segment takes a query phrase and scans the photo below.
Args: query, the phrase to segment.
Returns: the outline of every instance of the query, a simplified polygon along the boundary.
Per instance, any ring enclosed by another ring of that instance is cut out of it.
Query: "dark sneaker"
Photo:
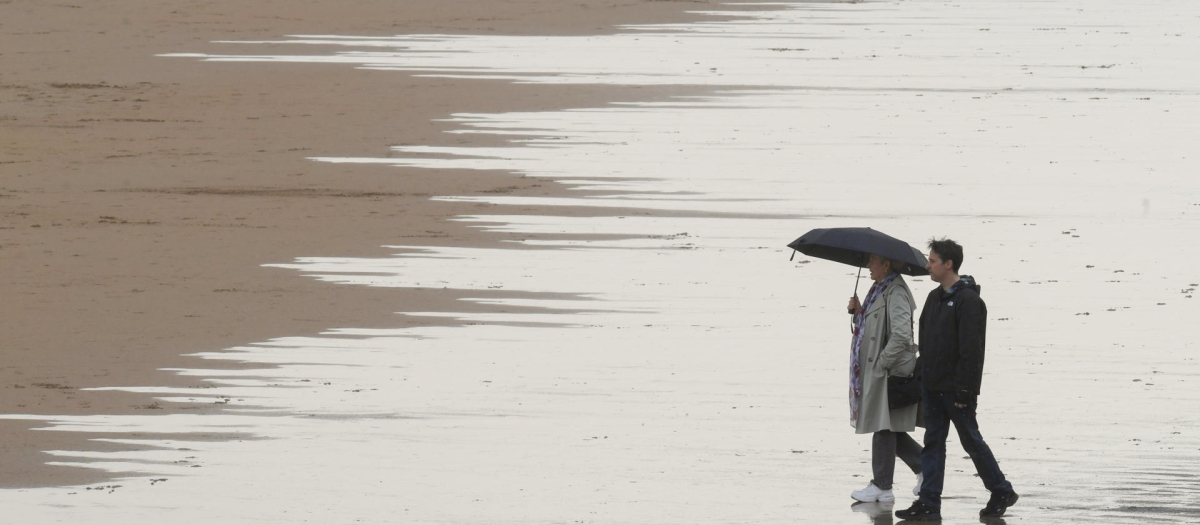
[[[904,520],[921,521],[941,521],[940,509],[929,505],[917,499],[908,509],[900,510],[895,512],[896,517]]]
[[[987,518],[999,517],[1004,515],[1007,508],[1016,503],[1019,498],[1018,494],[1014,490],[1007,493],[993,493],[986,507],[980,511],[980,517]]]

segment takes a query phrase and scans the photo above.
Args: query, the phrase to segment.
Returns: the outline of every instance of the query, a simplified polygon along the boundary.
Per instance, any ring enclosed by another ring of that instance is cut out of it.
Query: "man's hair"
[[[963,247],[951,239],[945,238],[940,239],[931,239],[928,244],[929,249],[940,257],[944,261],[949,260],[953,262],[953,269],[955,273],[958,273],[963,261]]]

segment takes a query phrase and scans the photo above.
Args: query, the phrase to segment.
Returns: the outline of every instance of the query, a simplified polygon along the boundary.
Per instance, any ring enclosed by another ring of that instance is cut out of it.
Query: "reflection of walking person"
[[[854,315],[854,321],[850,365],[850,417],[857,434],[873,433],[872,444],[873,479],[866,488],[851,493],[854,499],[864,502],[894,502],[892,487],[896,456],[900,457],[909,468],[919,476],[921,447],[906,433],[913,430],[917,422],[918,406],[914,404],[893,409],[888,406],[888,375],[911,376],[916,366],[916,348],[913,342],[912,323],[915,301],[903,278],[894,270],[902,265],[872,254],[867,265],[874,282],[862,305],[856,296],[850,300],[849,309]]]
[[[991,451],[980,433],[976,419],[977,397],[980,389],[984,358],[986,319],[986,306],[979,294],[980,288],[969,275],[959,276],[963,255],[962,247],[952,240],[931,240],[928,267],[932,280],[942,284],[929,294],[920,317],[919,345],[923,395],[924,422],[926,430],[921,458],[924,478],[917,501],[908,509],[896,511],[896,516],[903,519],[940,520],[940,508],[946,461],[946,440],[950,423],[954,425],[963,447],[972,460],[984,485],[991,493],[990,501],[980,512],[980,517],[999,517],[1018,500],[1018,496],[1001,471]]]

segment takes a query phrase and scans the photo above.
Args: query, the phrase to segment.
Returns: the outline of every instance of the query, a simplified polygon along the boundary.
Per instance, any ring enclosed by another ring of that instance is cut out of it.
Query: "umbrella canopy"
[[[913,276],[929,275],[925,266],[927,262],[925,255],[905,242],[869,228],[822,228],[812,230],[787,245],[795,250],[809,256],[847,264],[861,268],[865,266],[871,253],[903,264],[896,271]]]

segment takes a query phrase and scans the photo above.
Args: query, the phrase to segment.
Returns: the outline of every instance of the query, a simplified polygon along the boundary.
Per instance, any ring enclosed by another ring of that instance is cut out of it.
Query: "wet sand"
[[[160,53],[217,51],[211,41],[275,38],[294,33],[389,35],[409,33],[582,34],[610,32],[616,24],[684,21],[698,18],[684,11],[717,9],[716,1],[615,0],[478,2],[435,0],[336,2],[100,2],[49,4],[17,0],[0,3],[0,228],[3,299],[0,303],[0,411],[11,414],[138,414],[178,410],[144,395],[80,388],[146,385],[205,386],[157,369],[195,366],[185,353],[216,350],[279,336],[313,334],[333,326],[394,327],[412,323],[394,311],[464,309],[457,299],[468,291],[334,286],[261,264],[287,262],[299,256],[382,256],[382,244],[479,245],[504,239],[503,233],[482,234],[445,217],[488,209],[489,204],[430,202],[431,195],[554,195],[561,191],[553,183],[504,173],[316,163],[305,157],[327,155],[385,156],[389,146],[411,144],[472,145],[484,140],[442,133],[449,125],[432,121],[454,113],[547,110],[668,97],[682,88],[516,85],[502,81],[427,78],[338,67],[317,68],[287,64],[206,64],[154,56]],[[88,434],[29,432],[31,422],[4,420],[0,422],[0,486],[19,487],[88,483],[106,478],[102,471],[46,466],[44,450],[114,447],[84,442]]]
[[[1195,35],[1191,22],[1168,10],[1139,10],[1114,1],[1083,9],[1069,2],[1047,2],[1017,13],[1005,2],[981,2],[968,9],[932,2],[878,3],[773,13],[779,24],[725,24],[677,34],[608,36],[602,40],[530,38],[413,39],[382,42],[403,51],[358,56],[362,63],[456,69],[454,74],[505,75],[550,83],[758,82],[764,91],[609,110],[472,115],[457,120],[465,131],[543,135],[514,148],[413,148],[340,161],[510,171],[628,192],[611,199],[537,198],[491,194],[454,200],[498,205],[461,220],[528,235],[568,232],[558,243],[526,243],[541,252],[453,247],[384,258],[308,257],[286,267],[343,284],[406,289],[441,281],[459,289],[575,292],[605,311],[585,316],[457,313],[470,327],[339,332],[258,344],[224,356],[276,366],[257,384],[201,369],[192,373],[231,381],[215,391],[241,404],[278,407],[269,417],[228,421],[277,439],[221,448],[169,442],[190,452],[109,455],[106,467],[143,468],[173,480],[155,496],[185,506],[193,493],[230,500],[246,470],[275,489],[267,504],[335,515],[362,507],[363,492],[386,486],[381,504],[422,522],[779,523],[868,521],[846,497],[870,478],[868,440],[854,435],[844,422],[845,313],[854,269],[802,258],[789,263],[781,244],[811,227],[871,225],[915,243],[943,233],[968,243],[969,272],[982,280],[991,316],[981,427],[1022,497],[1007,523],[1188,522],[1196,492],[1186,473],[1196,462],[1196,415],[1175,409],[1197,403],[1195,352],[1182,329],[1195,311],[1188,247],[1147,265],[1143,258],[1194,230],[1195,163],[1186,154],[1195,129],[1196,89],[1189,78],[1164,73],[1185,66],[1189,48],[1170,35]],[[517,205],[627,205],[648,210],[756,210],[769,220],[632,217],[606,219],[510,215]],[[950,444],[945,514],[954,523],[974,522],[987,497],[957,444]],[[156,463],[186,454],[203,460],[208,481]],[[288,46],[313,68],[350,66],[319,64],[315,43]],[[232,52],[260,60],[288,60],[283,49],[263,57],[257,43]],[[56,420],[66,431],[93,428],[89,419]],[[173,422],[122,420],[152,433]],[[640,235],[604,243],[583,237],[596,233]],[[897,475],[902,507],[913,479]],[[192,399],[186,390],[160,390],[165,399]],[[92,499],[133,505],[137,494]],[[321,418],[314,422],[278,418],[279,413]],[[307,473],[321,474],[311,484],[292,481]],[[934,285],[913,278],[918,296]],[[894,522],[886,505],[874,522]],[[332,506],[312,497],[337,492]],[[552,303],[509,300],[508,306]],[[314,457],[297,468],[293,457]]]
[[[980,425],[1022,498],[1003,523],[1189,522],[1195,515],[1196,413],[1198,367],[1187,330],[1195,313],[1192,246],[1166,249],[1195,231],[1196,163],[1186,154],[1196,133],[1197,86],[1181,72],[1194,63],[1195,22],[1182,4],[1158,3],[1153,10],[1118,2],[1012,4],[996,0],[961,6],[931,1],[794,6],[745,24],[720,24],[599,38],[493,37],[392,39],[396,64],[538,82],[587,84],[748,86],[719,96],[592,110],[467,115],[455,120],[461,131],[536,138],[508,147],[451,147],[306,153],[352,164],[422,167],[443,178],[465,169],[527,173],[532,194],[488,190],[451,197],[460,222],[530,242],[412,249],[401,245],[362,256],[306,256],[275,268],[359,288],[405,294],[443,285],[478,299],[428,314],[436,323],[396,328],[356,323],[313,337],[285,337],[207,353],[181,373],[210,380],[205,391],[143,379],[141,391],[161,405],[229,407],[200,417],[151,409],[124,416],[44,416],[53,435],[95,433],[126,449],[96,453],[66,445],[51,454],[62,464],[107,470],[119,478],[90,486],[0,491],[0,506],[26,521],[128,522],[135,515],[156,522],[369,522],[384,514],[422,523],[804,523],[892,523],[891,507],[850,507],[847,495],[871,477],[867,436],[854,436],[845,421],[846,297],[854,269],[801,257],[789,262],[781,244],[813,226],[871,225],[917,244],[932,234],[947,234],[968,244],[968,272],[981,279],[991,316]],[[975,522],[986,497],[966,457],[951,444],[944,513],[952,523]],[[323,52],[317,44],[216,46],[215,54],[247,54],[285,72],[286,53],[333,56],[343,64],[292,64],[310,70],[352,69],[331,41]],[[604,199],[541,190],[550,178],[619,193]],[[616,217],[568,217],[578,206],[627,207]],[[363,62],[382,62],[388,53],[350,54]],[[901,506],[913,479],[898,473]],[[248,64],[193,63],[222,70]],[[913,278],[918,295],[933,284]],[[730,217],[751,208],[759,217]]]

